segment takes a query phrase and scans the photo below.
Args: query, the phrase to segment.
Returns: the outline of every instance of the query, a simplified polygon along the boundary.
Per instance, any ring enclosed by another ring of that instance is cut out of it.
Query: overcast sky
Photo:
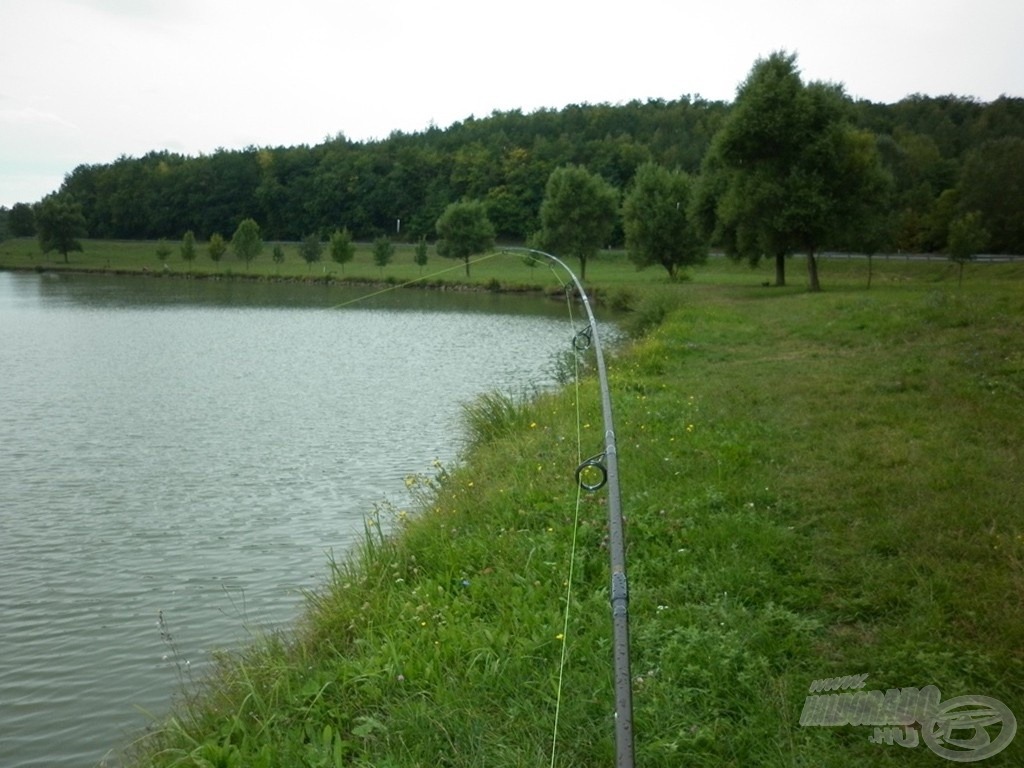
[[[1024,96],[1024,3],[1020,0],[785,0],[520,0],[500,3],[483,0],[0,0],[0,205],[35,201],[57,188],[74,167],[162,149],[193,155],[224,147],[314,145],[340,132],[354,140],[384,138],[394,130],[413,132],[500,110],[558,108],[573,103],[613,103],[690,95],[730,101],[757,58],[781,49],[796,53],[804,79],[840,82],[851,96],[889,104],[911,94],[970,96],[988,102],[1002,95]]]

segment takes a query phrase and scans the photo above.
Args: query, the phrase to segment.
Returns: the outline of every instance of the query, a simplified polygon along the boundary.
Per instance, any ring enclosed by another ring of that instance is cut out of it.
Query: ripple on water
[[[570,336],[563,319],[456,312],[331,312],[311,306],[260,307],[246,302],[247,286],[230,286],[231,305],[205,294],[225,288],[160,281],[62,279],[43,281],[33,275],[0,274],[0,404],[0,719],[0,765],[91,765],[154,717],[164,714],[183,673],[203,670],[213,649],[237,645],[256,633],[292,622],[302,607],[301,593],[325,578],[327,553],[344,551],[361,532],[365,517],[384,494],[403,499],[405,474],[430,471],[432,460],[453,458],[461,404],[477,393],[500,387],[514,392],[542,380]],[[161,611],[174,648],[161,635]]]

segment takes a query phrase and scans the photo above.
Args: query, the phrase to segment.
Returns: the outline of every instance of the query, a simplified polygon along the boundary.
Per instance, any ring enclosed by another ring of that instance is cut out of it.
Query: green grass
[[[431,246],[427,264],[421,268],[414,263],[415,244],[396,243],[392,263],[382,269],[373,262],[372,243],[357,243],[354,260],[344,266],[331,261],[326,253],[321,261],[310,265],[299,256],[299,243],[281,243],[286,258],[282,264],[274,264],[270,256],[275,243],[265,243],[262,253],[248,265],[229,252],[217,263],[208,256],[208,242],[197,243],[197,258],[190,263],[180,257],[180,242],[167,242],[173,253],[166,259],[157,258],[158,241],[81,240],[83,251],[70,253],[67,263],[59,253],[42,254],[35,238],[16,238],[0,242],[0,269],[51,271],[90,271],[193,279],[226,278],[268,281],[327,282],[381,285],[385,288],[404,285],[438,288],[467,287],[480,290],[560,292],[559,282],[568,282],[542,261],[527,267],[523,253],[502,249],[473,259],[468,278],[462,261],[439,257]],[[661,268],[636,269],[622,250],[608,249],[589,259],[586,278],[587,289],[595,303],[618,309],[636,310],[630,321],[638,332],[659,322],[681,296],[678,286],[669,285]],[[940,255],[925,263],[899,256],[875,256],[871,279],[876,288],[938,281],[946,285],[957,282],[958,267]],[[762,287],[774,279],[774,266],[766,262],[754,268],[713,255],[707,264],[684,271],[683,282]],[[820,277],[826,290],[865,288],[868,282],[868,263],[864,258],[819,258]],[[786,291],[803,291],[806,283],[804,260],[796,257],[788,263]],[[966,282],[1013,265],[978,264],[966,267]],[[568,264],[578,272],[579,264],[571,259]]]
[[[870,744],[871,727],[801,727],[798,720],[811,680],[868,673],[865,689],[938,685],[944,700],[969,693],[996,697],[1024,718],[1024,315],[1024,263],[974,265],[959,286],[954,264],[877,259],[870,291],[863,260],[827,260],[820,267],[824,294],[806,293],[801,260],[792,260],[789,288],[761,288],[770,272],[715,259],[673,286],[654,270],[638,273],[619,255],[589,264],[587,275],[612,304],[628,305],[646,335],[609,358],[628,549],[637,764],[645,766],[926,766],[942,760],[928,749]],[[458,467],[438,467],[435,477],[409,479],[415,505],[373,511],[362,546],[326,569],[325,581],[296,630],[222,656],[216,673],[201,688],[184,690],[172,716],[129,750],[136,765],[219,766],[550,766],[556,707],[560,707],[554,766],[606,766],[614,763],[611,632],[605,498],[598,492],[577,500],[574,467],[603,445],[597,382],[586,377],[580,386],[526,399],[498,392],[466,406],[471,447]],[[474,266],[474,279],[530,283],[516,257]],[[984,764],[1021,765],[1024,739]],[[563,638],[567,646],[559,705],[558,685]],[[419,268],[393,266],[398,281]],[[3,243],[0,262],[11,267],[10,247]],[[577,547],[570,586],[570,547]]]
[[[550,288],[555,282],[546,264],[528,268],[519,252],[496,253],[474,258],[467,278],[463,261],[439,257],[431,246],[426,266],[421,268],[413,262],[415,245],[396,243],[393,262],[381,269],[373,262],[372,243],[357,243],[354,260],[344,266],[331,261],[327,255],[319,262],[309,265],[299,256],[299,243],[281,243],[286,259],[279,265],[272,262],[271,253],[274,244],[266,243],[261,254],[248,265],[229,252],[217,263],[209,258],[206,242],[197,244],[198,257],[190,264],[180,257],[179,243],[170,243],[174,253],[166,260],[157,258],[157,241],[82,240],[83,251],[70,253],[68,263],[56,252],[43,255],[34,239],[21,238],[0,242],[0,268],[16,269],[100,271],[147,275],[204,278],[229,276],[241,279],[366,282],[396,285],[413,282],[434,286],[469,284],[480,288],[510,291]],[[605,268],[605,279],[618,282],[649,283],[662,281],[663,277],[652,270],[639,272],[617,251],[611,259],[599,257],[592,263]]]

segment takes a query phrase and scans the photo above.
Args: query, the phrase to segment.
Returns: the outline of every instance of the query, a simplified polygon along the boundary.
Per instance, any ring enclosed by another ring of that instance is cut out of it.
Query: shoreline
[[[978,695],[1019,702],[1021,607],[1005,603],[1024,553],[1024,516],[1005,501],[1016,497],[1024,423],[1018,402],[1024,388],[1015,333],[1024,318],[1017,268],[984,269],[960,287],[953,272],[919,264],[900,270],[917,278],[827,292],[771,291],[724,281],[669,287],[675,299],[652,332],[615,357],[610,366],[624,492],[638,763],[675,766],[683,754],[701,765],[818,762],[825,753],[836,767],[877,763],[879,744],[800,725],[807,687],[816,680],[870,673],[869,690],[934,685],[950,696]],[[457,467],[411,482],[422,507],[383,510],[383,525],[371,525],[350,559],[331,563],[327,581],[292,634],[225,658],[210,686],[156,726],[131,764],[192,765],[190,754],[242,763],[428,765],[447,755],[451,765],[537,765],[550,758],[556,683],[565,672],[558,765],[608,765],[614,762],[606,505],[601,494],[585,496],[574,525],[576,433],[588,449],[600,441],[600,412],[594,377],[584,377],[577,391],[571,385],[528,401],[496,398],[480,403],[474,439]],[[1007,747],[1009,759],[1019,759],[1024,741]],[[562,640],[568,642],[567,666],[559,665]],[[571,578],[565,572],[571,556],[579,557]],[[964,508],[980,523],[964,527]],[[780,733],[789,751],[779,758]]]
[[[430,276],[403,282],[392,280],[375,280],[356,277],[338,277],[332,273],[319,276],[274,275],[241,273],[230,270],[212,273],[192,273],[169,270],[134,269],[101,267],[93,268],[71,265],[48,264],[31,267],[0,264],[0,271],[20,273],[94,275],[190,280],[237,280],[253,282],[330,285],[381,288],[412,288],[453,291],[505,293],[525,293],[551,294],[539,285],[497,285],[454,281],[450,282]]]

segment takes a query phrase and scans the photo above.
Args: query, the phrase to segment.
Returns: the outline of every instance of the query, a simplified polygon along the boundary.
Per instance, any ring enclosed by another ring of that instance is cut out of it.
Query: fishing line
[[[577,431],[577,490],[563,628],[551,762],[553,767],[556,759],[558,720],[560,713],[562,688],[567,652],[567,638],[579,516],[583,491],[595,491],[608,486],[608,544],[611,567],[610,599],[613,624],[613,652],[615,707],[616,768],[633,768],[634,762],[632,723],[632,682],[630,674],[628,603],[628,586],[626,577],[624,533],[618,477],[617,451],[606,368],[595,320],[587,295],[575,273],[558,257],[532,248],[510,247],[500,251],[495,251],[466,263],[473,265],[509,251],[517,251],[545,257],[549,266],[566,293],[572,327]],[[605,432],[605,451],[586,460],[582,460],[582,432],[579,355],[592,347],[595,353]],[[331,309],[338,309],[462,268],[461,264],[334,305]],[[572,308],[574,288],[585,309],[589,325],[581,331],[576,331]],[[563,281],[556,270],[555,264],[571,278],[571,284]],[[598,480],[587,480],[596,471]]]
[[[329,309],[339,309],[403,288],[425,281],[452,271],[464,269],[466,264],[459,264],[418,277],[399,284],[392,285],[377,291],[366,294],[327,308]],[[493,252],[469,261],[467,266],[472,266],[498,256],[501,252]]]
[[[568,570],[562,631],[560,635],[561,645],[556,690],[556,697],[551,749],[550,766],[554,768],[557,754],[559,727],[564,679],[564,675],[568,651],[570,615],[579,523],[583,487],[578,484],[575,501]],[[577,462],[582,462],[582,420],[580,400],[580,368],[578,350],[574,342],[572,355],[573,361],[573,377],[575,392]],[[552,272],[561,284],[565,293],[570,325],[575,335],[576,327],[573,315],[571,289],[559,277],[552,264],[548,264]]]
[[[589,323],[587,333],[574,336],[574,348],[579,349],[581,344],[594,347],[601,398],[603,423],[605,428],[605,448],[603,453],[581,463],[577,470],[578,488],[592,490],[608,486],[608,542],[611,570],[610,596],[613,630],[613,665],[614,669],[616,764],[617,768],[633,768],[634,760],[632,721],[632,684],[630,668],[629,622],[628,617],[628,583],[626,578],[624,528],[618,479],[617,449],[608,379],[596,322],[588,297],[579,280],[570,268],[556,256],[531,248],[511,248],[543,256],[559,266],[570,277],[583,304]],[[600,482],[585,485],[580,481],[584,472],[595,467],[600,469]]]

